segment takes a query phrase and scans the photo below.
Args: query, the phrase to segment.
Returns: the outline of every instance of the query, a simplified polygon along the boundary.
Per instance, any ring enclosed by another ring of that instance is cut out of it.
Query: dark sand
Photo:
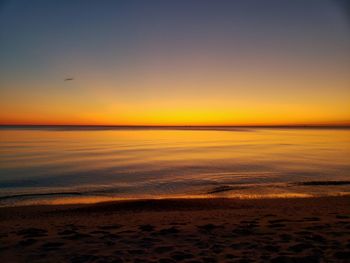
[[[138,201],[128,201],[88,205],[42,206],[7,208],[0,208],[0,262],[350,262],[350,197],[325,197],[323,198],[243,200],[229,199],[209,199]]]

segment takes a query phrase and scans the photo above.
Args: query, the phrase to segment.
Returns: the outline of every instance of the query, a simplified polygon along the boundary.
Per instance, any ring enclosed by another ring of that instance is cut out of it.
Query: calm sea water
[[[117,128],[113,129],[61,128],[10,128],[1,127],[0,132],[0,206],[39,203],[68,203],[101,201],[114,199],[180,197],[263,197],[324,195],[345,194],[350,193],[350,129],[300,129],[256,128],[146,129]]]

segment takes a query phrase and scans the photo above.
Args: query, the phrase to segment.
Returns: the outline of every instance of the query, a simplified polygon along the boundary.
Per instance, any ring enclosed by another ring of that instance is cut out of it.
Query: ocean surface
[[[183,128],[78,127],[0,127],[0,206],[39,204],[85,203],[120,199],[181,197],[234,197],[245,198],[335,195],[350,194],[350,129],[340,128],[243,128],[217,127]]]

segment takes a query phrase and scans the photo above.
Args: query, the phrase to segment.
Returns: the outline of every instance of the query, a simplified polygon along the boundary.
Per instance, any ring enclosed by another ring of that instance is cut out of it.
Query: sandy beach
[[[15,207],[0,208],[0,259],[5,262],[170,262],[349,262],[350,256],[350,197],[336,197],[273,199],[180,199],[124,201],[83,205],[62,205]]]

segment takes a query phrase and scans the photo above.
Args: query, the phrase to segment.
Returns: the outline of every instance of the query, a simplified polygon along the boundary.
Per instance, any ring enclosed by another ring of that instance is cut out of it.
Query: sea
[[[350,129],[341,127],[150,127],[91,126],[0,126],[0,206],[42,205],[61,204],[91,203],[118,200],[176,198],[265,198],[306,197],[350,194]]]

